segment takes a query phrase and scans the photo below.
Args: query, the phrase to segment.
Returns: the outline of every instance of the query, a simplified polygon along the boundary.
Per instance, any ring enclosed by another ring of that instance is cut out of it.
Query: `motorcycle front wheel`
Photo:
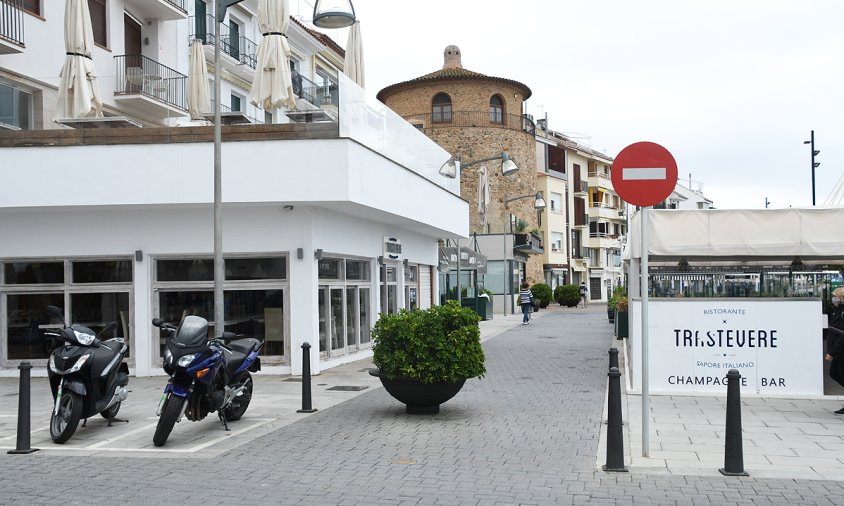
[[[235,421],[240,419],[246,411],[251,400],[253,388],[253,383],[251,375],[248,371],[243,371],[232,379],[229,386],[232,388],[239,388],[245,386],[245,388],[241,395],[234,398],[229,406],[224,410],[224,414],[226,421]]]
[[[163,409],[156,427],[153,439],[154,445],[158,447],[163,446],[166,442],[176,422],[184,411],[185,399],[170,393]]]
[[[51,438],[55,443],[62,444],[72,437],[77,427],[82,414],[83,402],[82,397],[71,391],[67,391],[62,394],[59,404],[58,412],[54,412],[51,417],[50,430]]]
[[[121,406],[121,402],[117,402],[109,408],[101,412],[100,415],[104,418],[109,420],[114,419],[117,415],[119,411]]]

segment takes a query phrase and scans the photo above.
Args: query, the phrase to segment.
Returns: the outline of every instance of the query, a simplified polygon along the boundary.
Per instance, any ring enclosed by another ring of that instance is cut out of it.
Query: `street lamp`
[[[506,151],[502,151],[499,155],[463,163],[457,157],[452,156],[443,164],[439,170],[439,174],[445,177],[454,179],[460,173],[462,169],[473,165],[489,161],[502,159],[502,176],[507,176],[518,171],[519,167],[510,157]],[[456,286],[458,303],[462,305],[461,297],[460,278],[460,247],[458,238],[457,242],[457,281]]]
[[[534,210],[541,210],[546,208],[546,203],[543,198],[541,191],[534,194],[530,194],[512,198],[508,198],[504,194],[503,205],[502,238],[504,249],[503,263],[504,281],[503,292],[505,296],[504,305],[504,314],[506,317],[506,313],[508,301],[511,297],[507,290],[507,283],[509,276],[507,266],[507,248],[506,244],[507,228],[507,215],[508,203],[527,198],[534,198]]]
[[[223,288],[225,272],[222,250],[222,213],[221,164],[221,122],[220,35],[227,8],[239,3],[244,0],[216,0],[215,13],[214,84],[214,198],[213,206],[214,224],[213,234],[214,262],[214,307],[215,337],[220,338],[224,330],[224,292]],[[320,28],[339,28],[352,25],[355,21],[354,9],[350,0],[344,1],[317,1],[314,8],[313,23]]]
[[[815,156],[821,152],[819,150],[815,150],[814,141],[814,130],[811,130],[810,136],[810,140],[804,142],[804,144],[810,144],[811,154],[811,164],[812,186],[812,205],[815,206],[815,170],[820,164],[820,162],[815,162]]]

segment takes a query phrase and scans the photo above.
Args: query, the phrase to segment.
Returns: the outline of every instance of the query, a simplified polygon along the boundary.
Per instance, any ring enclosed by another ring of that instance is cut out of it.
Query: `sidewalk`
[[[828,395],[821,398],[765,398],[745,396],[741,399],[742,444],[744,469],[752,476],[763,478],[829,480],[844,481],[844,417],[831,413],[844,404],[844,396]],[[625,444],[625,462],[632,472],[654,474],[708,476],[720,476],[718,469],[725,466],[726,388],[723,396],[707,396],[649,395],[649,457],[642,457],[642,394],[628,392],[626,386],[627,340],[614,340],[612,346],[620,348],[619,360],[622,371],[622,404]],[[601,450],[606,452],[605,429],[602,433]],[[603,465],[606,454],[599,452],[598,462]]]

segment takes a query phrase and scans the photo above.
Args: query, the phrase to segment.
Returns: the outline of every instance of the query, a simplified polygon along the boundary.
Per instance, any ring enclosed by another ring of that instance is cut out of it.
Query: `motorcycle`
[[[118,327],[115,322],[111,322],[98,334],[89,328],[81,325],[67,326],[64,320],[62,310],[54,306],[47,306],[47,312],[62,321],[63,329],[45,331],[48,337],[64,344],[51,352],[48,362],[48,377],[55,402],[50,423],[50,434],[53,441],[62,444],[72,437],[81,418],[85,418],[84,427],[88,418],[98,413],[109,421],[109,427],[115,421],[124,421],[116,418],[122,403],[128,396],[129,369],[124,359],[129,349],[123,337],[116,337],[102,341],[101,335]]]
[[[170,377],[162,395],[156,414],[159,418],[153,438],[154,446],[164,446],[176,423],[181,421],[183,413],[190,421],[200,421],[215,410],[226,431],[229,431],[227,422],[239,420],[247,410],[252,397],[253,383],[250,372],[260,372],[260,360],[258,356],[263,344],[260,340],[252,338],[240,338],[229,332],[224,333],[221,339],[208,339],[208,322],[203,318],[191,315],[185,318],[178,327],[162,322],[158,317],[152,320],[153,325],[169,335],[164,353],[164,370]]]

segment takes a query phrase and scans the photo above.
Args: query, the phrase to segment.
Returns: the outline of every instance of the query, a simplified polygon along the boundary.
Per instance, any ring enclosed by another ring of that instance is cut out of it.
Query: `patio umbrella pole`
[[[213,217],[214,223],[213,228],[214,268],[214,333],[216,338],[221,338],[224,330],[224,299],[223,282],[225,274],[222,251],[222,211],[221,200],[222,196],[221,183],[221,95],[221,87],[219,71],[220,53],[220,42],[221,20],[215,11],[216,30],[215,35],[214,84],[214,191]]]

